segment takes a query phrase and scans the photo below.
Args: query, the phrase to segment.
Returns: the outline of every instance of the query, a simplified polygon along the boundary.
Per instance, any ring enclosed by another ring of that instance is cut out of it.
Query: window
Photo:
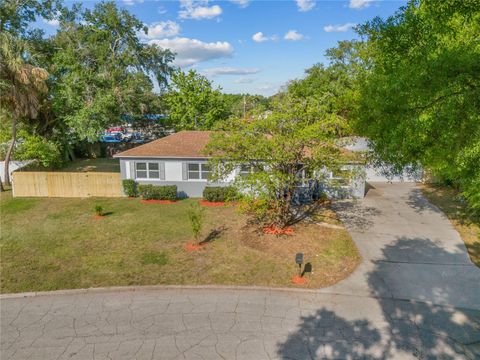
[[[135,177],[138,178],[147,178],[147,163],[136,163],[136,173]]]
[[[208,164],[190,163],[192,164],[188,164],[188,179],[200,180],[207,180],[210,178],[211,174],[211,169],[209,165]]]
[[[148,178],[153,178],[158,179],[160,178],[159,165],[158,163],[147,163],[149,172],[148,174]]]
[[[239,175],[243,177],[250,175],[248,174],[256,173],[260,172],[265,171],[264,165],[258,163],[253,165],[249,164],[244,164],[240,166],[240,168]]]
[[[211,167],[207,164],[201,164],[201,179],[203,179],[208,180],[211,176]]]
[[[142,179],[160,179],[160,176],[159,163],[149,162],[139,162],[135,163],[135,178]]]
[[[250,165],[241,165],[239,175],[243,177],[248,176],[251,172],[252,174],[252,166]]]

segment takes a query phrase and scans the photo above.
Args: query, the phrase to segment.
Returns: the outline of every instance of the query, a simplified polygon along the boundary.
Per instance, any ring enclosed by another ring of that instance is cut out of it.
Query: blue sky
[[[149,35],[143,40],[170,48],[177,53],[176,65],[186,69],[193,68],[205,75],[217,85],[221,86],[224,92],[272,95],[289,80],[302,77],[305,69],[318,62],[325,63],[325,50],[336,45],[339,40],[351,39],[357,37],[351,27],[360,24],[376,16],[388,17],[407,1],[383,1],[361,0],[329,1],[300,0],[284,1],[258,1],[252,0],[210,1],[206,0],[196,1],[187,0],[175,1],[118,0],[119,6],[127,8],[149,27]],[[55,33],[56,22],[42,22],[41,26],[49,33]],[[93,6],[93,1],[83,3],[88,7]]]

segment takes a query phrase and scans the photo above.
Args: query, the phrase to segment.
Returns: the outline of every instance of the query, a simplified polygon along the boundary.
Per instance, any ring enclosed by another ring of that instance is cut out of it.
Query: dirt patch
[[[148,203],[165,204],[173,204],[177,203],[177,201],[171,200],[157,200],[153,199],[147,200],[142,199],[141,202],[142,203]]]

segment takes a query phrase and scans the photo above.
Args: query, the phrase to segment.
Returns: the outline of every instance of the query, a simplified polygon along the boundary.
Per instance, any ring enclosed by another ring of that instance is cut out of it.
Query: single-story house
[[[365,167],[365,182],[421,182],[423,178],[423,169],[418,169],[412,172],[410,166],[406,166],[401,174],[391,174],[392,167],[387,165],[382,166],[378,166],[374,164],[367,164]],[[372,151],[370,142],[367,138],[361,137],[352,137],[347,140],[347,144],[345,145],[345,149],[353,152],[366,153]]]
[[[114,155],[114,157],[119,159],[122,179],[133,179],[140,184],[171,185],[176,185],[179,197],[202,197],[205,186],[225,186],[232,182],[241,173],[242,169],[236,170],[221,182],[211,183],[209,179],[211,172],[207,156],[202,152],[210,139],[211,131],[182,131]],[[340,190],[328,191],[333,196],[339,196],[364,197],[365,181],[361,178],[351,179],[344,184]]]

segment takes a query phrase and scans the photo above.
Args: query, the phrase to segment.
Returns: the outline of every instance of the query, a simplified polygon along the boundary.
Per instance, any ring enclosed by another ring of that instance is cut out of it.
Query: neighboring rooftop
[[[210,139],[211,131],[181,131],[179,132],[145,144],[114,155],[115,158],[130,157],[154,157],[177,158],[204,158],[208,157],[203,152],[205,147]]]

